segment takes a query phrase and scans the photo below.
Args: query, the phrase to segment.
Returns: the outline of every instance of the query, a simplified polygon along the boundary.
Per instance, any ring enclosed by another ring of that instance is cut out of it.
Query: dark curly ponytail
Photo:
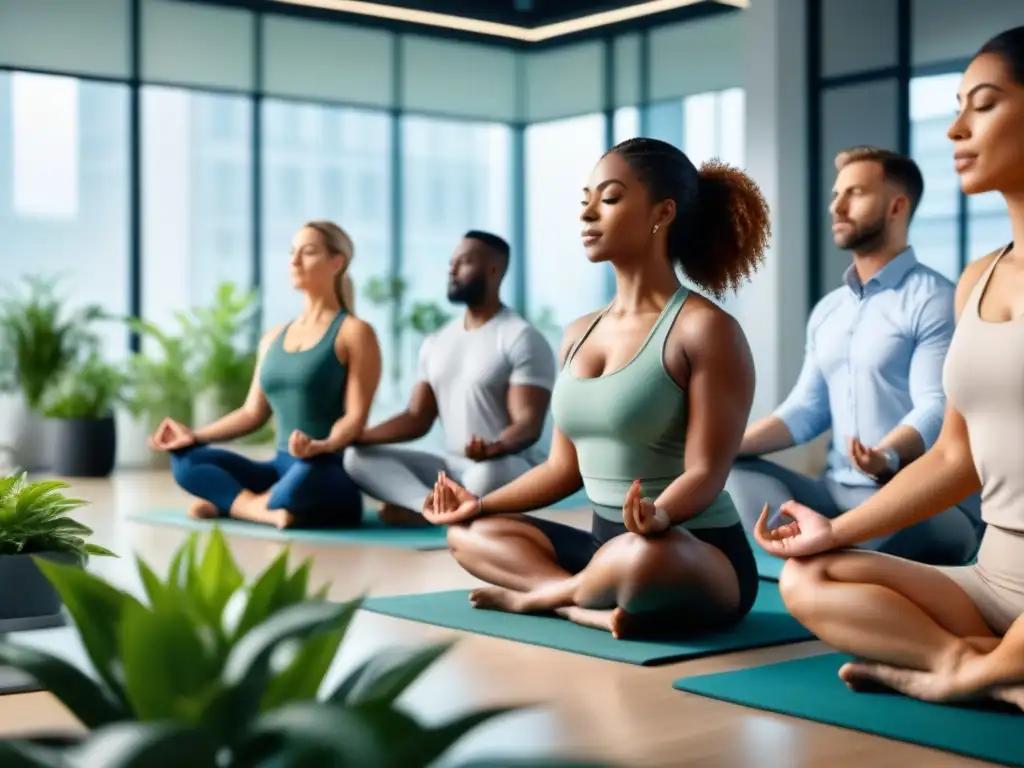
[[[770,234],[770,213],[768,205],[756,183],[743,172],[716,160],[704,163],[699,171],[684,153],[671,144],[651,138],[633,138],[618,144],[611,151],[623,158],[646,186],[652,201],[674,200],[676,208],[676,216],[670,227],[667,237],[669,259],[680,267],[688,279],[719,299],[730,289],[735,290],[754,273],[763,260]]]

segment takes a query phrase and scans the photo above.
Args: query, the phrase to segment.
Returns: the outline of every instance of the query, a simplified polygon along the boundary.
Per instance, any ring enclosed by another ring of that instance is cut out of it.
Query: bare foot
[[[979,696],[958,689],[952,676],[946,674],[906,669],[888,665],[863,662],[850,662],[842,666],[839,671],[839,676],[850,689],[859,692],[869,692],[888,689],[924,701],[937,703],[942,702],[965,701]]]
[[[592,609],[575,606],[555,609],[556,614],[572,622],[585,627],[611,632],[612,628],[612,609]]]
[[[280,509],[271,511],[275,518],[273,525],[274,524],[280,531],[291,527],[295,521],[294,516],[286,509]]]
[[[527,594],[500,587],[491,586],[471,590],[469,597],[472,608],[501,611],[512,613],[526,613]]]
[[[388,503],[384,503],[379,510],[379,516],[382,522],[386,525],[398,527],[423,527],[432,525],[422,515],[408,509]]]
[[[994,688],[991,693],[992,698],[998,701],[1010,704],[1024,710],[1024,685],[1014,685]]]
[[[209,502],[201,499],[193,502],[188,509],[188,516],[193,519],[211,519],[219,516],[219,511],[217,507]]]

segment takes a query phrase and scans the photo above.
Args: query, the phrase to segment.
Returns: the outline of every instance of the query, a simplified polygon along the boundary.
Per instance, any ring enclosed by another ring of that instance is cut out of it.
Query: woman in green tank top
[[[351,314],[351,288],[345,273],[354,253],[351,240],[341,228],[330,222],[316,221],[305,224],[294,237],[291,252],[291,274],[294,287],[304,293],[305,309],[296,321],[270,330],[261,341],[257,369],[247,399],[239,408],[196,432],[170,418],[163,421],[151,439],[154,448],[171,452],[173,476],[179,485],[196,498],[188,513],[195,518],[209,518],[224,515],[277,526],[352,527],[362,523],[362,495],[343,467],[342,452],[364,428],[381,373],[381,354],[373,328]],[[209,444],[227,442],[258,430],[273,416],[277,433],[276,455],[269,461],[255,461]]]
[[[449,525],[448,539],[455,558],[467,571],[493,585],[470,593],[474,607],[515,612],[556,612],[579,623],[609,630],[617,637],[694,631],[733,625],[750,611],[757,593],[758,576],[753,554],[735,508],[723,488],[740,444],[753,400],[754,374],[750,351],[739,324],[715,304],[679,284],[678,268],[693,282],[718,297],[750,275],[762,259],[769,231],[767,206],[755,184],[741,172],[713,162],[698,171],[683,153],[665,142],[642,138],[623,142],[606,154],[593,170],[582,201],[583,243],[590,262],[610,262],[616,277],[616,296],[606,309],[570,324],[561,347],[562,367],[551,398],[555,429],[548,461],[512,482],[479,499],[442,474],[422,509],[428,521]],[[549,506],[584,486],[593,510],[590,532],[522,514]]]

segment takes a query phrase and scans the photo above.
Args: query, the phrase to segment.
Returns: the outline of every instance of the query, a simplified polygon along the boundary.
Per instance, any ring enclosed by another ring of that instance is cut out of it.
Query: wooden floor
[[[984,763],[858,733],[731,705],[674,691],[671,682],[686,675],[726,670],[820,653],[827,649],[816,641],[653,668],[642,668],[484,637],[459,633],[361,612],[339,657],[339,672],[349,668],[379,648],[391,644],[414,644],[438,637],[460,635],[458,647],[408,694],[407,703],[421,717],[443,719],[463,709],[487,704],[536,703],[538,708],[494,722],[463,743],[458,756],[489,754],[524,756],[559,754],[595,758],[626,766],[712,766],[716,768],[783,768],[810,766],[871,768],[970,768]],[[124,472],[107,481],[73,481],[73,492],[93,502],[79,517],[96,530],[96,540],[121,555],[119,560],[95,558],[91,567],[127,589],[137,590],[133,552],[163,573],[172,551],[186,535],[178,529],[143,525],[124,519],[130,512],[155,507],[182,506],[186,499],[165,472]],[[469,587],[476,582],[456,566],[447,553],[347,547],[319,547],[296,543],[291,546],[296,558],[315,556],[314,583],[331,582],[333,598],[344,599],[362,592],[389,594]],[[0,696],[0,735],[77,726],[69,714],[47,693]],[[259,571],[279,552],[279,543],[234,537],[232,545],[241,566],[251,575]],[[559,512],[559,519],[585,525],[585,512]]]

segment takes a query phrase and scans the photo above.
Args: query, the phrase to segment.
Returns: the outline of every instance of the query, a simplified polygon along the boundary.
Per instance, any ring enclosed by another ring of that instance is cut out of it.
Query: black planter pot
[[[63,621],[61,610],[62,602],[57,592],[38,568],[31,554],[0,555],[0,584],[16,585],[16,588],[0,590],[0,632],[27,630],[61,625]],[[35,556],[63,564],[81,564],[80,560],[72,554],[52,553],[35,553]]]
[[[107,477],[113,470],[116,458],[116,437],[115,420],[113,416],[93,419],[62,419],[54,422],[52,442],[53,448],[53,472],[58,475],[68,477]]]

